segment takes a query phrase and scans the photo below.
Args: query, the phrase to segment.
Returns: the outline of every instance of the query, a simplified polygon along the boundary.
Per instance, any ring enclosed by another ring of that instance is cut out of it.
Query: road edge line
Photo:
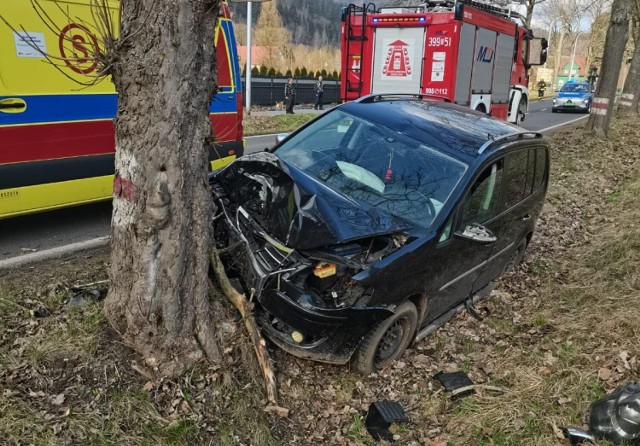
[[[562,123],[556,125],[541,129],[542,130],[536,130],[541,133],[542,133],[564,126],[577,122],[581,120],[589,117],[589,114],[585,114],[587,115]]]
[[[110,240],[110,236],[101,237],[48,249],[43,251],[31,253],[3,260],[0,260],[0,270],[18,268],[28,264],[41,262],[58,258],[81,251],[106,246]]]

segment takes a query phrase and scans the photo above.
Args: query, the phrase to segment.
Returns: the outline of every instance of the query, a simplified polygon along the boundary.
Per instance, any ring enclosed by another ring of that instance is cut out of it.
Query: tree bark
[[[600,77],[592,105],[591,114],[586,126],[586,131],[592,131],[605,137],[608,131],[615,98],[616,89],[620,73],[626,44],[628,39],[630,14],[632,9],[631,0],[614,0],[612,7],[610,24],[607,33]]]
[[[626,78],[619,104],[618,113],[619,116],[623,116],[638,113],[638,82],[640,82],[640,42],[636,42],[635,50],[633,54],[629,71]]]
[[[207,180],[207,155],[204,144],[211,136],[209,109],[216,83],[214,33],[219,4],[219,0],[121,0],[121,25],[112,72],[119,98],[118,114],[116,118],[116,152],[111,244],[110,288],[105,304],[107,318],[124,340],[145,358],[146,365],[158,375],[176,375],[187,365],[205,358],[219,362],[220,357],[208,295],[209,253],[212,241],[211,220],[213,207]]]
[[[618,110],[618,115],[622,116],[634,114],[638,114],[638,108],[640,96],[640,8],[640,4],[636,4],[633,9],[632,17],[633,29],[633,39],[635,47],[630,66],[629,72],[626,78]]]

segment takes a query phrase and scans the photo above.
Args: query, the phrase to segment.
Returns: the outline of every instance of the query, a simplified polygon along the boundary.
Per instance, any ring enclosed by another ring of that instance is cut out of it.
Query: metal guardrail
[[[251,105],[274,105],[279,102],[284,101],[284,91],[288,78],[284,77],[275,77],[255,76],[251,76]],[[308,103],[313,104],[315,101],[315,79],[294,79],[294,84],[296,91],[296,103]],[[325,80],[324,85],[323,104],[339,103],[340,99],[340,82],[336,80]],[[243,92],[245,87],[245,81],[243,78]]]

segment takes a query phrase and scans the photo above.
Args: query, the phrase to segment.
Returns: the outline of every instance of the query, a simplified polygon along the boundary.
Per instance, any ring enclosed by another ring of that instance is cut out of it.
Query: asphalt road
[[[5,220],[0,220],[0,261],[32,252],[45,250],[108,235],[111,215],[111,206],[109,202],[101,203],[54,211]],[[582,115],[559,113],[551,114],[551,98],[541,101],[532,102],[529,107],[529,111],[523,124],[525,129],[537,131],[556,126],[588,116]],[[246,138],[247,142],[246,153],[253,153],[272,146],[275,142],[275,135],[264,135]]]

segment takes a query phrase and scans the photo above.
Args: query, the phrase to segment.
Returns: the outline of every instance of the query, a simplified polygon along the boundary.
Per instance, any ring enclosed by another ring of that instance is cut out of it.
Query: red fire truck
[[[342,53],[341,96],[343,100],[353,100],[370,93],[402,93],[431,95],[484,112],[516,124],[523,120],[527,109],[529,97],[527,71],[530,66],[543,64],[546,59],[547,39],[534,38],[532,32],[515,21],[518,16],[509,10],[470,0],[439,0],[427,2],[418,7],[388,8],[376,9],[374,4],[359,6],[352,4],[342,9],[341,49]]]

